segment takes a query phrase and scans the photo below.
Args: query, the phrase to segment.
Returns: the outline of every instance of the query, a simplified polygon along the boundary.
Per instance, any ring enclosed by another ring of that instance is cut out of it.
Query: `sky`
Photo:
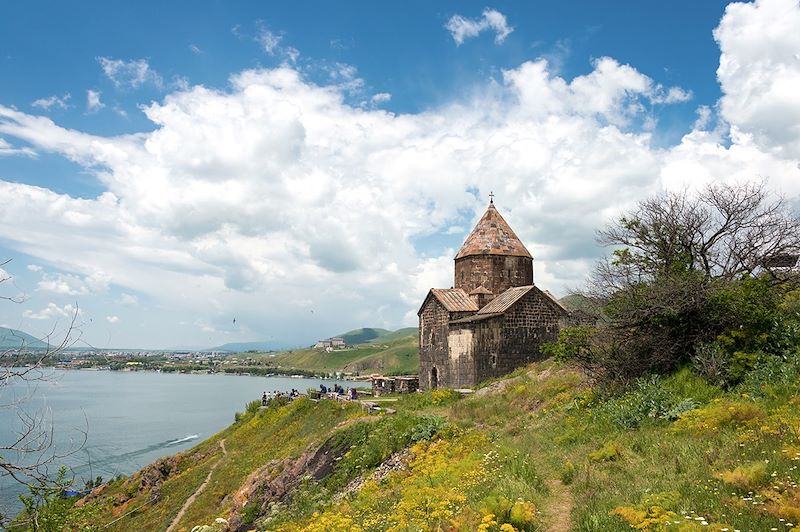
[[[453,256],[494,195],[497,207],[534,256],[535,284],[560,296],[580,287],[597,259],[607,253],[595,242],[595,231],[651,194],[712,183],[764,180],[769,188],[800,207],[800,7],[797,0],[758,0],[752,3],[698,2],[366,2],[6,2],[0,17],[0,263],[0,298],[0,324],[39,336],[63,334],[75,316],[81,345],[102,348],[168,348],[254,341],[300,346],[357,327],[395,328],[417,325],[416,311],[429,288],[452,286]]]

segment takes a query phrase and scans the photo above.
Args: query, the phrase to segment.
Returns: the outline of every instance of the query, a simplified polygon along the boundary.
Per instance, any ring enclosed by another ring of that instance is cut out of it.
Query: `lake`
[[[260,399],[263,392],[317,389],[321,383],[331,388],[336,381],[346,388],[365,384],[346,381],[301,378],[241,376],[218,374],[184,374],[149,372],[84,371],[79,370],[55,371],[44,370],[50,374],[49,380],[32,384],[18,383],[0,390],[0,447],[13,441],[21,425],[17,417],[18,412],[44,413],[48,426],[52,424],[57,451],[68,450],[83,440],[83,432],[87,433],[88,441],[79,451],[61,461],[73,468],[77,486],[82,487],[84,481],[101,475],[106,481],[120,474],[127,475],[160,458],[193,446],[231,424],[237,411],[244,411],[247,402]],[[20,485],[5,477],[0,477],[0,512],[13,515],[22,508],[17,496],[23,491]],[[21,400],[18,406],[5,406]]]

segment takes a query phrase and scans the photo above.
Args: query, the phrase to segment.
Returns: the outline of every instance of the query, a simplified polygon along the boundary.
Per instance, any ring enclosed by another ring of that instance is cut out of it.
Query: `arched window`
[[[431,369],[430,378],[430,386],[429,388],[433,390],[438,388],[438,372],[435,366]]]

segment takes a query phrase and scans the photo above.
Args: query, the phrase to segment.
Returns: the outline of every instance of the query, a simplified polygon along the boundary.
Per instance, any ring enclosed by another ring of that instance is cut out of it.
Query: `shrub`
[[[652,375],[648,377],[637,379],[631,387],[622,395],[608,397],[600,404],[598,411],[602,414],[607,415],[614,424],[625,429],[633,429],[638,427],[647,420],[675,420],[684,412],[696,408],[699,403],[692,398],[682,398],[669,385],[674,383],[657,376]]]
[[[461,394],[455,390],[442,388],[425,392],[410,394],[401,397],[397,406],[403,406],[411,410],[417,410],[430,407],[438,407],[450,405],[461,399]]]
[[[565,485],[569,485],[573,483],[575,472],[575,465],[569,460],[564,463],[564,465],[561,470],[560,476],[561,482]]]
[[[737,467],[730,471],[719,472],[716,476],[726,484],[737,488],[741,490],[754,490],[764,484],[769,478],[769,474],[766,465],[762,460]]]
[[[260,400],[253,400],[255,401],[248,402],[246,406],[246,412],[249,414],[254,414],[258,411],[262,404]]]
[[[514,502],[503,496],[491,496],[484,499],[482,506],[482,511],[485,515],[482,524],[484,528],[478,530],[527,530],[531,528],[535,525],[536,517],[536,508],[534,504],[523,499],[518,499]]]
[[[632,529],[660,529],[678,519],[678,515],[673,511],[681,496],[675,492],[662,492],[647,495],[635,506],[620,506],[613,509],[608,515],[620,517],[629,524]]]
[[[692,398],[688,398],[682,400],[667,411],[660,417],[672,421],[676,420],[684,413],[697,408],[700,404]]]
[[[753,425],[765,417],[764,411],[755,404],[748,402],[735,402],[728,399],[716,399],[706,407],[683,412],[673,426],[674,430],[699,433],[715,432],[728,427],[743,427]]]
[[[621,456],[620,448],[615,442],[608,442],[600,448],[588,454],[587,457],[590,462],[597,462],[614,461],[618,460]]]
[[[430,439],[442,429],[446,424],[446,420],[440,416],[430,415],[425,415],[420,417],[416,424],[411,428],[409,436],[409,441],[415,443],[422,440],[426,440]]]
[[[534,525],[536,520],[536,508],[532,502],[518,499],[513,505],[510,511],[508,523],[520,529],[528,529]]]
[[[727,379],[729,364],[729,360],[727,354],[720,344],[716,342],[709,342],[698,345],[692,358],[692,365],[696,372],[710,382],[717,385],[723,385]]]
[[[782,400],[782,402],[797,391],[797,383],[800,379],[800,350],[796,349],[780,357],[770,357],[760,360],[739,385],[737,389],[751,396]]]

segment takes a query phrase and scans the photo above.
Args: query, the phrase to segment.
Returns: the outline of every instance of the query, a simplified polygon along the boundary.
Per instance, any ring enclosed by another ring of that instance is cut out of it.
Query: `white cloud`
[[[664,90],[664,87],[660,85],[655,85],[648,96],[651,103],[658,104],[669,104],[682,103],[691,100],[694,96],[692,90],[686,90],[680,87],[674,86]]]
[[[63,274],[59,273],[53,274],[43,273],[36,289],[38,291],[71,296],[84,295],[92,293],[102,293],[107,292],[110,280],[110,276],[102,272],[96,272],[83,278],[70,274]]]
[[[101,92],[90,89],[87,92],[87,112],[95,112],[101,109],[106,106],[101,101]]]
[[[107,57],[98,57],[97,59],[104,73],[112,82],[118,88],[122,88],[135,89],[147,84],[153,85],[157,88],[163,88],[164,82],[160,74],[151,68],[147,60],[143,59],[129,60],[114,59]]]
[[[16,148],[9,143],[4,139],[0,136],[0,157],[7,156],[11,156],[20,155],[30,157],[36,157],[36,152],[32,149],[28,147]]]
[[[28,270],[32,272],[38,272],[42,271],[43,268],[41,266],[34,264],[28,264],[27,267]]]
[[[796,159],[800,158],[800,40],[800,11],[797,0],[759,0],[753,3],[733,3],[727,6],[724,17],[713,35],[722,49],[717,76],[724,94],[720,102],[722,117],[744,134],[752,136],[753,142],[761,148],[779,155]]]
[[[629,65],[623,65],[609,57],[602,57],[593,61],[594,68],[591,73],[576,77],[568,83],[562,77],[553,76],[545,59],[523,63],[520,67],[503,72],[504,80],[514,88],[522,111],[535,119],[551,115],[575,114],[587,117],[595,117],[619,126],[626,126],[632,117],[645,117],[643,101],[654,103],[675,103],[691,93],[674,86],[665,95],[663,89],[650,78]]]
[[[118,316],[114,315],[109,315],[111,316],[106,316],[106,320],[111,324],[116,324],[120,322],[120,318]]]
[[[457,14],[452,16],[444,26],[451,34],[457,45],[461,45],[466,39],[476,37],[482,32],[491,30],[495,32],[495,43],[501,44],[505,39],[514,29],[508,25],[505,15],[494,9],[486,8],[479,19],[469,19]]]
[[[263,25],[263,22],[257,22],[258,30],[254,39],[268,55],[279,57],[290,64],[296,63],[300,56],[299,50],[293,46],[283,45],[284,37],[283,33],[277,33],[270,30]]]
[[[190,51],[195,54],[199,55],[203,53],[203,51],[200,47],[195,44],[190,44],[189,47]]]
[[[365,86],[364,80],[358,76],[358,72],[355,66],[340,62],[336,62],[330,66],[324,66],[323,70],[327,71],[329,77],[334,86],[338,89],[346,92],[351,95],[362,93]]]
[[[126,293],[122,293],[116,301],[117,304],[121,305],[130,306],[134,306],[138,304],[138,297],[134,295]]]
[[[52,108],[67,109],[69,106],[69,100],[72,98],[69,92],[60,97],[54,95],[46,98],[41,98],[33,101],[31,105],[45,110],[49,110]]]
[[[71,304],[67,304],[61,307],[56,304],[51,302],[46,307],[39,311],[25,310],[22,315],[25,318],[37,320],[53,320],[61,318],[70,318],[81,315],[81,310]]]
[[[384,92],[379,93],[375,94],[370,99],[373,104],[378,104],[385,103],[391,100],[392,94]]]
[[[265,28],[262,28],[257,35],[256,39],[267,54],[274,55],[278,51],[280,43],[283,37],[282,35],[273,32]]]
[[[477,98],[459,100],[419,113],[390,113],[349,104],[347,82],[359,78],[347,64],[332,68],[328,85],[313,84],[291,66],[238,72],[223,91],[196,86],[170,94],[143,109],[153,130],[133,135],[103,137],[60,127],[47,117],[36,117],[0,105],[0,132],[40,149],[64,155],[94,174],[107,192],[87,200],[24,184],[0,181],[0,238],[14,249],[75,274],[66,289],[77,291],[95,271],[112,272],[114,285],[138,293],[209,334],[226,334],[233,318],[259,325],[261,334],[302,335],[311,331],[332,334],[343,325],[411,323],[426,288],[451,285],[453,249],[446,235],[453,227],[470,228],[484,211],[489,190],[496,192],[495,202],[536,258],[536,283],[557,293],[580,284],[595,257],[594,230],[641,198],[665,187],[692,185],[715,179],[743,180],[764,176],[791,199],[800,193],[800,170],[791,154],[793,129],[771,122],[757,129],[750,114],[723,110],[723,121],[713,115],[712,107],[699,107],[700,119],[675,147],[652,146],[649,104],[685,101],[690,91],[666,89],[637,69],[608,57],[596,59],[587,73],[568,80],[553,73],[544,60],[526,62],[507,71]],[[730,61],[748,65],[728,41],[736,38],[721,30],[716,34]],[[800,66],[787,62],[760,75],[793,79]],[[742,89],[722,84],[725,98]],[[779,100],[791,116],[796,103]],[[778,48],[779,32],[768,36]],[[433,242],[424,251],[418,242]]]

